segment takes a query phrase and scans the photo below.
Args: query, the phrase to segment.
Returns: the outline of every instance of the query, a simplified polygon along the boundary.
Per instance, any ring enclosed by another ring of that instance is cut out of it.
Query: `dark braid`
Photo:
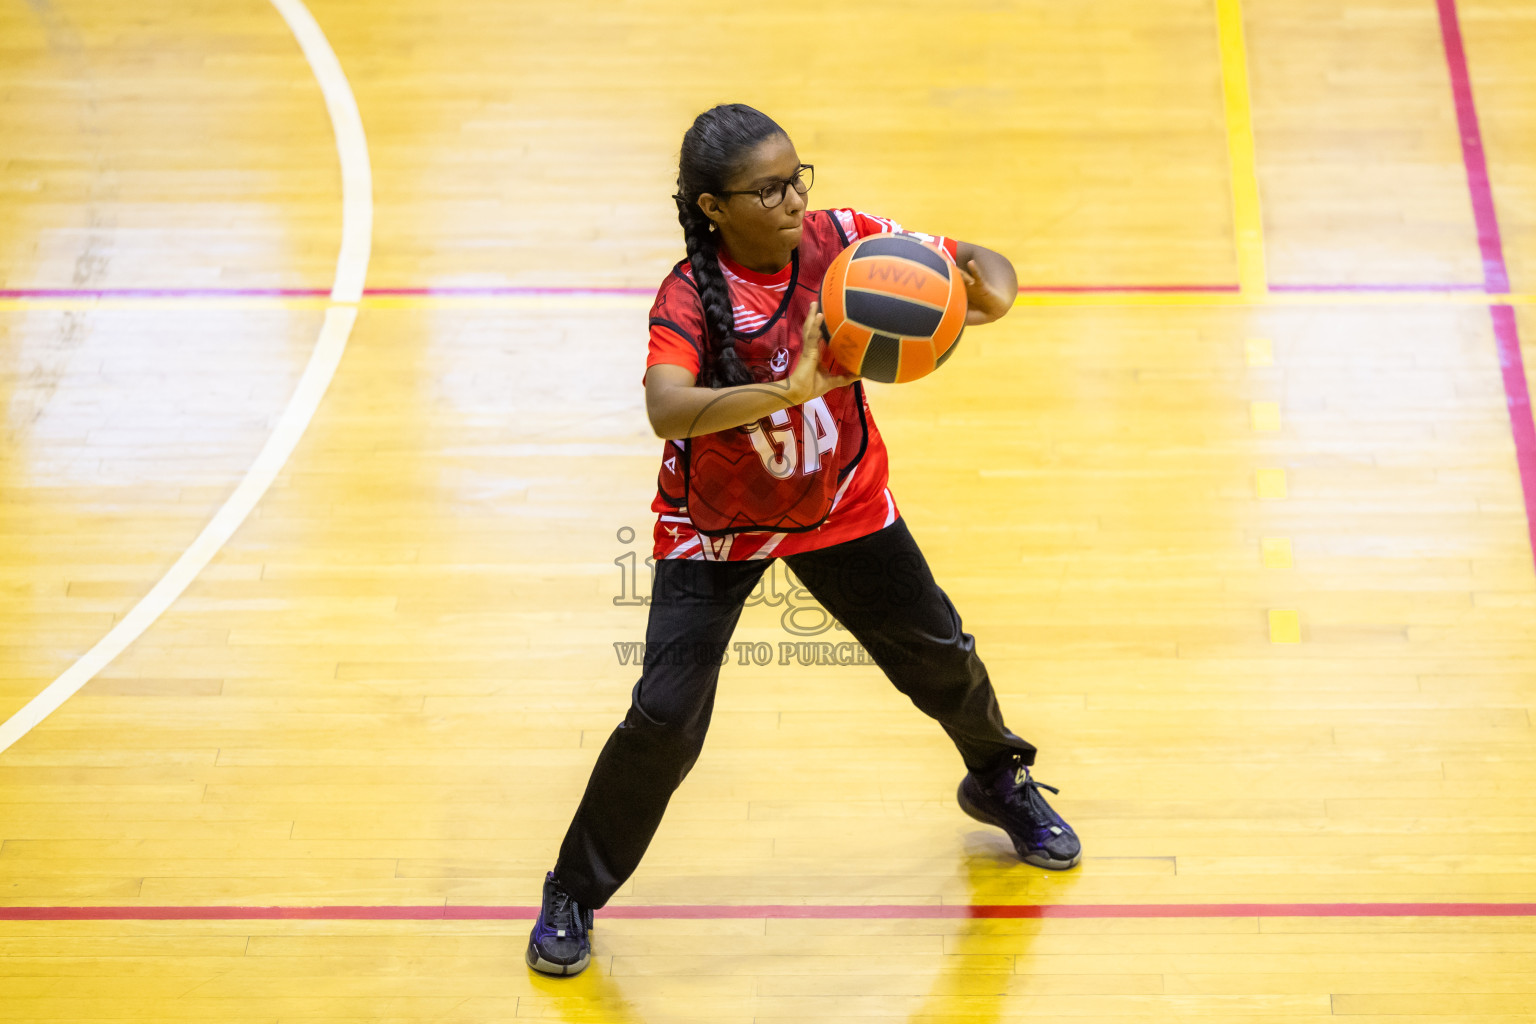
[[[696,201],[701,194],[723,191],[730,178],[740,169],[749,151],[767,138],[787,134],[770,117],[744,104],[723,104],[701,113],[685,134],[680,155],[676,201],[690,265],[701,296],[706,325],[705,351],[699,381],[712,388],[750,383],[754,379],[737,352],[732,308],[727,282],[718,264],[719,235]]]

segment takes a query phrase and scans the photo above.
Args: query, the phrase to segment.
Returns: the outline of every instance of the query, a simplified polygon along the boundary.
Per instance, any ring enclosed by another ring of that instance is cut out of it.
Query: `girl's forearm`
[[[792,399],[786,380],[741,385],[716,389],[698,386],[669,388],[665,395],[663,406],[654,422],[658,433],[663,437],[677,439],[720,431],[747,424],[799,403]]]

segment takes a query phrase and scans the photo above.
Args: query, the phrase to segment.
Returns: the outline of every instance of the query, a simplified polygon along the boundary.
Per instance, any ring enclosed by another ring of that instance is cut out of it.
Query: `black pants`
[[[584,795],[563,842],[555,870],[561,885],[587,907],[600,909],[634,872],[660,823],[670,797],[698,759],[711,716],[721,663],[745,602],[771,562],[664,559],[656,563],[642,674],[633,690],[632,705],[601,751]],[[946,730],[969,769],[984,770],[1015,754],[1032,766],[1036,750],[1005,727],[989,676],[947,595],[939,587],[901,518],[868,536],[815,551],[785,556],[789,567],[822,606],[851,632],[902,693]]]

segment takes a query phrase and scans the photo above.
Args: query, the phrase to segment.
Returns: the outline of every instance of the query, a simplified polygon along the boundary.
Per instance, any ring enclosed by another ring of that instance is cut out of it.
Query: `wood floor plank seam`
[[[320,332],[300,380],[262,449],[233,491],[194,540],[150,591],[98,642],[0,726],[1,754],[69,699],[133,643],[174,603],[251,513],[276,478],[306,430],[338,367],[357,317],[372,244],[372,178],[365,134],[353,92],[329,42],[302,0],[270,0],[292,32],[319,85],[330,116],[342,177],[342,235],[333,283]]]

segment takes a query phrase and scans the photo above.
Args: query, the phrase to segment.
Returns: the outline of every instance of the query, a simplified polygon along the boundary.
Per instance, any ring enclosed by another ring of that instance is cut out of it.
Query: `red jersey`
[[[762,559],[813,550],[865,536],[893,523],[899,512],[888,488],[888,456],[860,381],[751,424],[665,443],[655,499],[654,557],[720,560]],[[776,274],[760,274],[719,255],[731,298],[738,352],[757,382],[783,380],[795,364],[801,349],[801,328],[830,261],[853,241],[869,235],[904,231],[898,223],[847,209],[807,212],[801,239],[788,266]],[[647,368],[658,363],[679,364],[698,376],[705,347],[705,319],[689,263],[684,259],[661,285],[651,312]],[[939,247],[956,260],[956,242],[944,237],[910,233]]]

